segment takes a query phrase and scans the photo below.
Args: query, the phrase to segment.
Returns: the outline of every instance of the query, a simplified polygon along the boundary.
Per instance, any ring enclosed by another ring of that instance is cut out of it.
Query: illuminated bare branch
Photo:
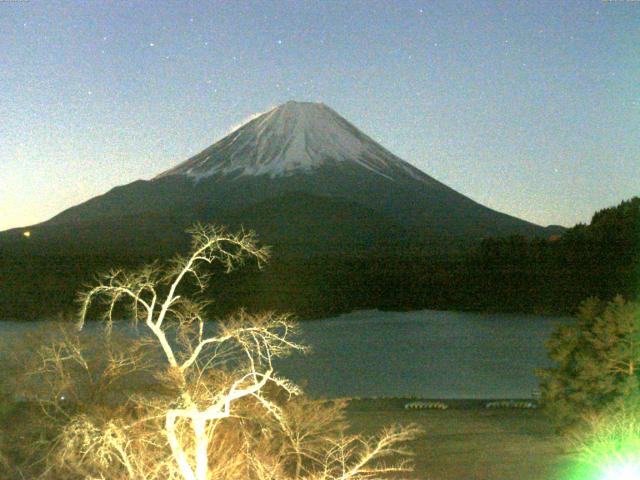
[[[176,257],[166,266],[154,263],[134,271],[114,270],[97,278],[97,283],[79,296],[80,313],[76,331],[66,330],[63,338],[41,347],[38,374],[49,383],[45,389],[55,393],[51,403],[64,414],[61,395],[72,395],[74,403],[87,406],[79,413],[69,417],[50,448],[48,469],[41,478],[59,478],[65,472],[81,478],[124,478],[144,480],[206,480],[211,478],[261,480],[327,480],[368,479],[408,471],[409,465],[397,458],[407,453],[398,445],[416,436],[414,427],[388,429],[375,439],[344,435],[342,405],[300,400],[301,388],[275,374],[274,359],[307,349],[295,340],[297,327],[288,316],[271,313],[252,315],[242,310],[224,322],[206,323],[208,301],[195,298],[185,286],[189,281],[201,291],[206,288],[210,273],[205,268],[214,263],[227,272],[251,258],[261,265],[269,257],[266,248],[258,247],[254,233],[231,234],[220,228],[197,224],[190,232],[193,238],[189,254]],[[80,341],[85,320],[98,309],[104,322],[103,347],[90,349]],[[115,348],[113,322],[124,314],[139,329],[126,349]],[[133,377],[141,372],[146,391],[130,392]],[[105,403],[118,381],[123,388],[109,406]],[[95,360],[90,352],[100,352],[101,360]]]

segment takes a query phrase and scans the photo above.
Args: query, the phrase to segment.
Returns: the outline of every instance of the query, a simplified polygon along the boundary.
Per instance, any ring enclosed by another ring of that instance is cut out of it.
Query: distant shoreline
[[[417,313],[429,311],[476,314],[481,315],[525,316],[528,317],[553,318],[565,318],[570,319],[574,316],[564,313],[544,312],[540,313],[536,312],[514,311],[486,310],[460,309],[451,308],[441,309],[435,308],[405,309],[363,308],[330,314],[325,316],[315,315],[301,316],[293,314],[293,319],[301,323],[331,320],[335,320],[341,317],[360,313],[373,312],[402,314],[403,313]],[[48,317],[31,319],[0,318],[0,323],[5,322],[28,323],[36,322],[57,321],[56,315],[52,315]],[[213,316],[207,321],[213,321],[224,320],[225,316],[217,318]],[[99,319],[88,319],[87,322],[99,322]],[[127,321],[125,319],[116,321]],[[282,313],[287,313],[285,309]]]

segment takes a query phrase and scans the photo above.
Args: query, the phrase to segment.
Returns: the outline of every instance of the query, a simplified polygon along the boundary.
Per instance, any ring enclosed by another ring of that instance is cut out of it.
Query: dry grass
[[[495,409],[483,409],[479,408],[438,410],[406,411],[396,405],[385,409],[378,400],[372,408],[347,409],[347,420],[351,425],[350,432],[367,435],[374,434],[385,426],[394,423],[416,423],[425,431],[419,438],[408,443],[407,447],[414,452],[415,473],[408,477],[423,480],[557,480],[568,478],[572,460],[569,455],[562,453],[563,443],[560,437],[555,434],[549,422],[540,411],[533,410]],[[5,445],[9,446],[8,452],[13,453],[10,446],[36,434],[37,424],[30,424],[28,418],[38,410],[29,411],[28,405],[22,405],[7,414],[0,428]]]
[[[416,423],[425,433],[406,446],[415,453],[415,478],[427,480],[557,480],[565,478],[568,474],[572,460],[569,455],[563,452],[564,441],[555,433],[550,423],[540,410],[492,409],[477,408],[438,410],[406,411],[396,405],[389,405],[386,409],[380,401],[376,401],[375,409],[367,408],[365,400],[358,409],[349,409],[347,418],[354,432],[365,434],[379,430],[383,426],[392,423]]]

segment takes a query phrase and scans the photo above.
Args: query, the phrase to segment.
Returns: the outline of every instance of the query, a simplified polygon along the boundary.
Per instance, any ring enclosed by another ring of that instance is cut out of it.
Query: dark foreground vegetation
[[[569,473],[575,471],[574,459],[567,443],[555,433],[550,423],[540,410],[488,409],[479,404],[460,409],[408,411],[402,407],[409,400],[396,399],[392,400],[362,400],[351,402],[343,419],[351,425],[350,430],[359,435],[373,435],[389,424],[418,424],[424,433],[406,445],[414,454],[415,471],[409,477],[424,480],[458,480],[462,479],[487,480],[570,480]],[[24,464],[26,449],[23,443],[26,439],[44,435],[38,422],[40,406],[24,403],[4,406],[0,414],[0,427],[6,462],[16,465]],[[10,471],[5,465],[4,472]]]
[[[474,246],[457,245],[454,253],[438,253],[437,247],[405,245],[389,250],[347,255],[340,253],[311,256],[288,255],[286,245],[273,245],[271,262],[262,270],[251,266],[210,285],[218,302],[212,306],[213,313],[222,315],[243,306],[254,311],[271,310],[292,312],[301,319],[317,318],[358,309],[408,310],[413,309],[444,309],[561,314],[574,313],[580,302],[589,297],[598,297],[606,301],[618,294],[630,299],[637,295],[640,276],[640,198],[636,197],[617,206],[596,212],[589,225],[579,224],[559,235],[544,239],[530,239],[521,236],[487,239]],[[111,250],[75,250],[75,254],[67,254],[61,245],[29,246],[33,239],[16,246],[0,245],[0,318],[21,320],[47,317],[59,311],[72,309],[75,294],[82,285],[91,283],[94,273],[115,267],[132,268],[160,257],[168,257],[173,253],[171,245],[189,246],[187,239],[163,237],[161,227],[150,240],[136,246],[127,238],[105,239],[125,247]]]
[[[605,479],[637,478],[640,472],[640,371],[640,302],[628,302],[619,296],[607,303],[592,297],[581,304],[576,322],[558,326],[547,342],[549,354],[555,365],[538,373],[542,376],[541,397],[545,412],[552,421],[557,431],[572,442],[578,466],[583,470],[570,478]]]
[[[420,434],[414,426],[389,426],[371,438],[348,434],[344,420],[344,405],[340,402],[313,401],[305,398],[299,387],[275,373],[272,359],[306,351],[296,340],[296,326],[287,316],[270,313],[251,315],[242,310],[209,329],[205,328],[207,299],[202,296],[211,274],[207,266],[218,265],[227,273],[249,261],[264,263],[269,256],[265,248],[258,245],[253,234],[232,234],[219,227],[196,225],[190,231],[192,239],[189,253],[162,264],[152,263],[130,271],[115,269],[97,278],[95,284],[79,293],[81,308],[73,322],[48,322],[21,338],[3,338],[2,360],[4,368],[0,380],[0,478],[168,480],[305,480],[365,480],[373,477],[383,479],[412,471],[402,444]],[[83,326],[90,312],[101,316],[104,328],[90,333]],[[122,311],[128,326],[113,330],[113,319]]]
[[[592,298],[583,302],[579,309],[576,322],[557,327],[547,342],[547,348],[555,366],[539,372],[542,379],[542,397],[545,402],[547,412],[560,430],[582,429],[588,421],[600,416],[616,415],[620,412],[640,413],[640,302],[627,302],[621,297],[616,297],[612,302],[605,302]]]

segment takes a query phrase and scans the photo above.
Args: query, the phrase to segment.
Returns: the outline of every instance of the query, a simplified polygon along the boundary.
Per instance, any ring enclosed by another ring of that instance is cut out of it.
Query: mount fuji
[[[393,305],[399,295],[409,296],[414,283],[430,276],[420,265],[431,264],[427,256],[459,252],[487,237],[514,235],[546,237],[558,232],[556,227],[544,228],[478,204],[394,155],[324,104],[290,101],[254,118],[198,154],[151,179],[123,185],[66,210],[42,224],[0,232],[0,280],[8,287],[0,290],[0,318],[13,318],[30,311],[35,316],[56,308],[68,308],[81,285],[89,282],[93,273],[118,265],[128,267],[181,251],[189,245],[185,229],[197,221],[255,230],[263,244],[271,245],[274,258],[265,274],[218,286],[243,305],[259,300],[263,308],[319,312],[318,307],[338,311],[365,305],[377,308],[383,291]],[[357,296],[371,300],[356,301]]]
[[[373,249],[404,248],[426,242],[443,246],[458,242],[474,242],[485,237],[517,234],[547,237],[551,232],[542,227],[480,205],[394,155],[324,104],[290,101],[254,118],[195,156],[147,181],[141,180],[119,187],[60,213],[48,221],[30,228],[35,238],[42,229],[42,235],[76,243],[83,237],[92,248],[94,243],[101,243],[101,249],[121,248],[117,243],[132,247],[138,239],[148,238],[147,245],[155,241],[171,250],[171,241],[195,221],[220,223],[254,229],[278,252],[305,255],[338,251],[342,253],[367,251]]]

